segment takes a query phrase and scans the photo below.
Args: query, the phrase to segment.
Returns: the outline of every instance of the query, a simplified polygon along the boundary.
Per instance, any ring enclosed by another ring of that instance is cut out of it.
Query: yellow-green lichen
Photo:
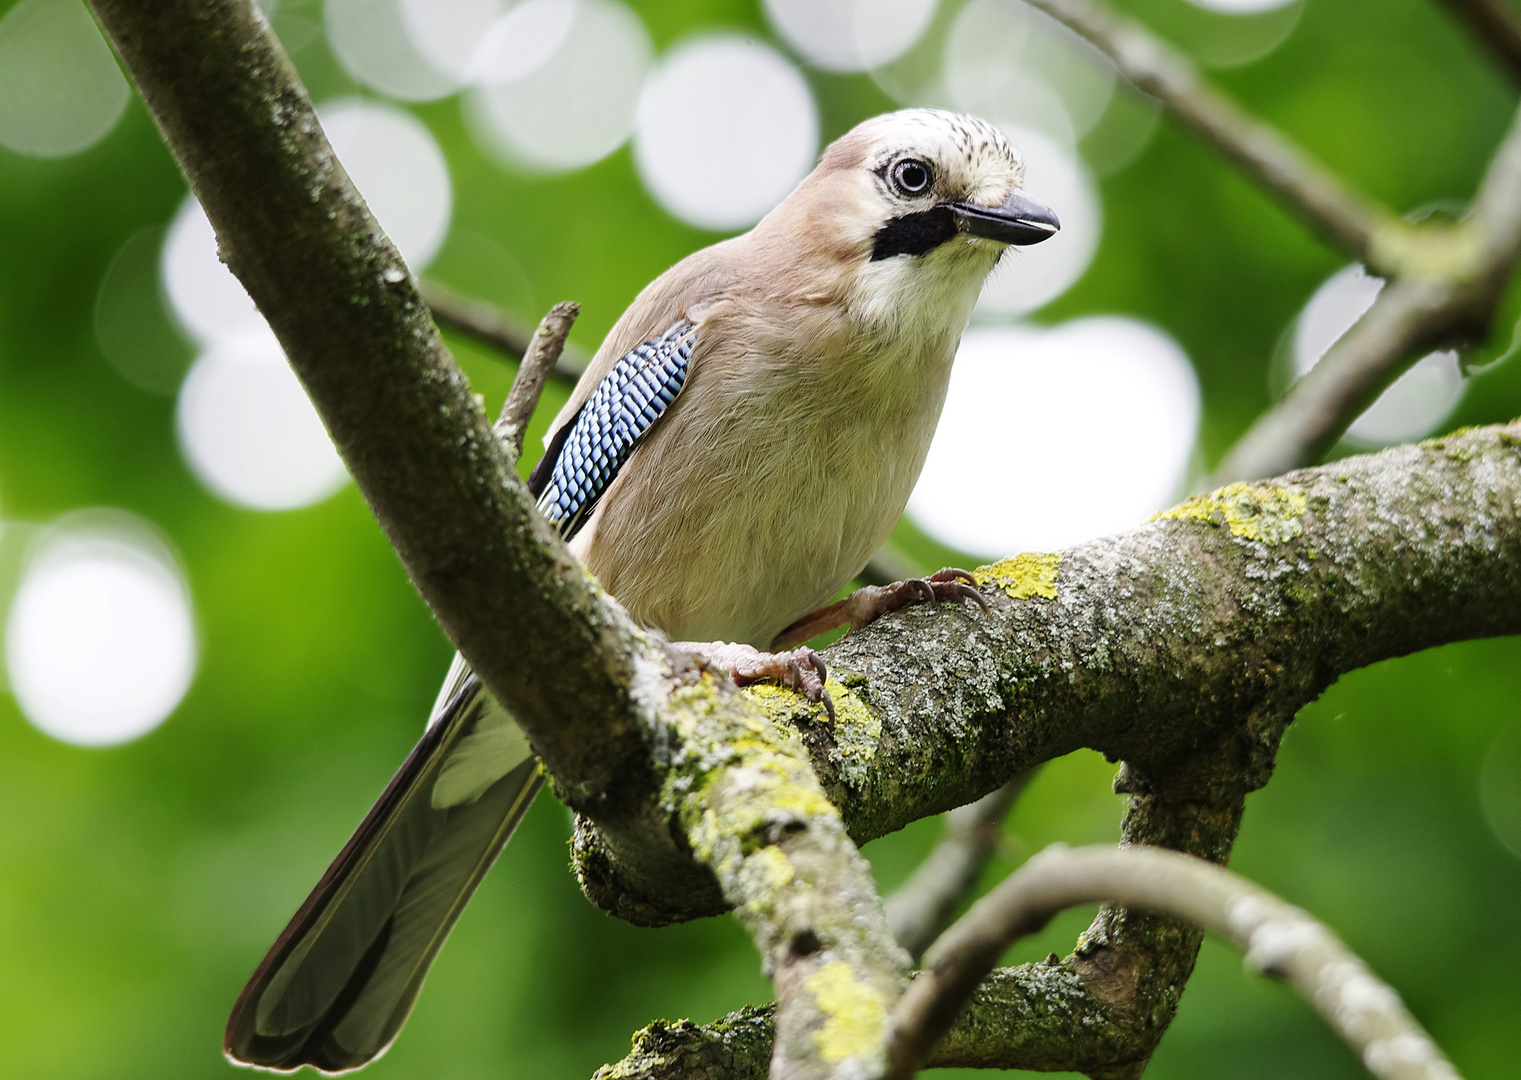
[[[1035,597],[1050,599],[1056,598],[1056,584],[1061,555],[1053,553],[1028,552],[1009,557],[992,564],[977,568],[973,574],[978,586],[985,587],[995,584],[1014,600]]]
[[[881,734],[881,717],[849,686],[834,678],[826,680],[826,688],[834,704],[833,738],[834,744],[829,753],[830,762],[848,783],[859,784],[867,779],[871,762],[877,753]],[[828,715],[821,706],[810,706],[795,690],[772,684],[758,684],[745,688],[744,693],[774,722],[786,729],[792,728],[805,709],[814,723],[830,723]]]
[[[1307,499],[1303,494],[1276,486],[1237,482],[1205,495],[1196,496],[1176,507],[1156,515],[1151,519],[1194,520],[1228,528],[1233,536],[1272,545],[1285,542],[1302,534],[1304,530],[1301,516],[1307,508]]]
[[[882,996],[873,988],[857,980],[848,965],[841,961],[832,961],[824,966],[808,980],[806,986],[814,995],[826,1021],[814,1035],[815,1043],[824,1062],[836,1063],[852,1057],[873,1058],[882,1051],[887,1011]]]

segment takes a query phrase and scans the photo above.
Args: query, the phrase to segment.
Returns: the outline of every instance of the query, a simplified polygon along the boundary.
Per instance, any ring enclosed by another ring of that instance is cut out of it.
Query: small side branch
[[[579,303],[561,302],[554,305],[541,321],[523,353],[519,368],[494,428],[497,434],[512,448],[514,460],[521,457],[526,430],[537,405],[547,378],[561,358],[567,336],[580,310]]]
[[[930,1048],[950,1029],[958,1013],[1010,943],[1043,927],[1057,913],[1072,906],[1105,900],[1185,918],[1223,936],[1245,950],[1247,967],[1285,980],[1300,990],[1375,1076],[1392,1080],[1456,1080],[1456,1070],[1406,1009],[1395,992],[1381,981],[1322,924],[1247,880],[1202,860],[1160,849],[1095,847],[1074,850],[1053,848],[1041,853],[980,901],[931,948],[928,970],[913,982],[895,1010],[891,1076],[907,1080],[927,1061]]]
[[[422,280],[418,287],[438,326],[466,335],[514,360],[522,359],[533,337],[527,327],[489,302],[460,294],[433,280]],[[589,357],[574,346],[566,345],[553,370],[556,378],[572,383],[576,381],[589,362]]]
[[[1105,53],[1132,84],[1168,107],[1173,114],[1311,226],[1345,252],[1383,272],[1389,272],[1378,263],[1377,237],[1381,232],[1406,229],[1395,214],[1352,189],[1276,129],[1247,113],[1222,91],[1205,80],[1188,59],[1139,24],[1116,13],[1099,0],[1025,0],[1073,30]]]
[[[888,921],[897,942],[917,960],[948,924],[958,904],[970,894],[1001,841],[1000,825],[1038,770],[1023,771],[1004,786],[973,803],[948,812],[942,837],[933,851],[898,890],[884,899]]]
[[[1521,81],[1521,14],[1508,0],[1442,0],[1468,27],[1479,42],[1490,50],[1494,57],[1514,81]]]

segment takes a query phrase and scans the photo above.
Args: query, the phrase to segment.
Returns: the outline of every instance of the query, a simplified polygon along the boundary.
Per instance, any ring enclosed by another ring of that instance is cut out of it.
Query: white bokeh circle
[[[692,39],[670,52],[647,82],[639,103],[633,154],[642,180],[659,203],[676,218],[705,229],[726,230],[750,226],[783,199],[812,167],[818,150],[819,126],[813,95],[799,71],[779,53],[756,39],[723,33]]]
[[[189,687],[196,668],[197,646],[190,594],[174,558],[146,526],[119,512],[85,512],[74,515],[46,531],[29,559],[6,622],[5,654],[8,679],[23,714],[41,731],[61,741],[84,746],[108,746],[134,739],[153,729],[173,712]]]
[[[398,108],[355,99],[342,99],[319,106],[318,117],[332,147],[375,217],[414,272],[420,272],[432,261],[447,235],[452,209],[452,190],[447,163],[436,139],[425,125],[412,114]]]
[[[1178,342],[1154,326],[1131,318],[1101,316],[1078,319],[1047,330],[1027,325],[968,329],[955,361],[943,416],[907,511],[916,523],[938,541],[974,556],[995,557],[1025,550],[1055,550],[1134,525],[1174,500],[1186,479],[1200,420],[1200,393],[1192,366]]]
[[[259,510],[289,510],[321,502],[346,485],[347,473],[310,401],[287,362],[275,338],[267,331],[217,342],[197,359],[182,385],[177,404],[176,424],[182,455],[205,487],[232,504]]]
[[[82,151],[102,139],[120,118],[129,98],[129,88],[111,52],[85,6],[72,0],[22,0],[0,19],[0,145],[21,154],[56,158]]]
[[[1059,234],[1035,246],[1009,248],[985,284],[977,306],[978,314],[1006,316],[1034,311],[1064,293],[1084,275],[1096,252],[1102,232],[1102,206],[1096,185],[1084,162],[1043,134],[1029,129],[1005,129],[1005,133],[1025,159],[1024,188],[1031,196],[1052,207],[1062,223]]]
[[[324,0],[323,15],[328,42],[342,66],[359,83],[394,98],[409,101],[429,101],[447,96],[460,90],[462,82],[428,57],[420,46],[419,35],[410,21],[402,0]],[[439,39],[449,37],[443,33],[424,39],[440,49]]]
[[[850,72],[867,70],[892,61],[910,49],[923,35],[934,18],[938,0],[764,0],[765,13],[777,34],[810,63],[827,71]]]
[[[566,42],[575,22],[577,0],[523,0],[490,26],[477,44],[470,60],[467,75],[471,81],[488,85],[500,85],[522,80],[543,69]]]
[[[943,45],[942,71],[945,92],[953,108],[980,116],[1004,128],[1035,129],[1067,149],[1098,123],[1113,96],[1117,75],[1111,63],[1086,42],[1045,14],[1028,7],[987,0],[973,0],[957,14]]]
[[[1282,8],[1298,0],[1188,0],[1196,7],[1220,13],[1232,15],[1242,15],[1257,14]]]
[[[574,0],[568,29],[556,30],[566,5],[556,0],[540,0],[539,6],[519,17],[519,28],[531,41],[499,30],[484,42],[472,72],[478,83],[467,95],[467,113],[472,131],[484,150],[512,165],[533,170],[566,171],[588,166],[616,150],[629,136],[640,91],[654,51],[642,21],[629,7],[614,0]]]
[[[431,261],[447,235],[452,209],[452,191],[447,165],[436,140],[424,124],[402,109],[344,98],[320,107],[318,116],[333,148],[372,212],[414,271],[421,271]],[[259,332],[266,324],[240,282],[219,258],[215,233],[196,198],[187,195],[169,229],[162,254],[161,275],[173,314],[190,336],[202,345]]]
[[[1369,446],[1384,446],[1423,437],[1439,426],[1460,401],[1467,387],[1455,352],[1445,351],[1428,354],[1409,369],[1348,427],[1348,441]],[[1292,356],[1296,374],[1305,375],[1373,304],[1385,283],[1355,264],[1338,271],[1317,290],[1296,320],[1291,339]]]
[[[501,16],[501,3],[497,0],[390,0],[399,5],[401,24],[413,49],[426,63],[458,85],[468,82],[471,63],[481,41]]]
[[[200,203],[192,195],[186,197],[169,228],[162,253],[161,276],[172,311],[185,331],[199,343],[205,344],[224,336],[235,336],[259,331],[265,324],[254,303],[232,272],[219,259],[215,233]]]

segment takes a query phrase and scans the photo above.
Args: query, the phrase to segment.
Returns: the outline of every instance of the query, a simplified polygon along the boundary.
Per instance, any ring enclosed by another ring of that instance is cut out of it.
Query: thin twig
[[[424,279],[418,286],[439,326],[471,337],[514,360],[521,359],[529,345],[532,336],[528,328],[490,302],[458,293],[435,281]],[[566,344],[553,370],[556,379],[574,384],[589,363],[589,356],[573,345]]]
[[[1490,50],[1512,79],[1521,80],[1521,12],[1505,0],[1443,0],[1467,25],[1477,40]]]
[[[1377,237],[1382,231],[1407,229],[1394,213],[1351,188],[1276,129],[1247,113],[1222,91],[1204,79],[1187,58],[1139,24],[1113,11],[1099,0],[1025,0],[1076,32],[1110,57],[1120,71],[1138,89],[1162,102],[1182,121],[1289,208],[1344,251],[1383,273],[1388,270],[1377,262]]]
[[[1162,849],[1093,847],[1074,850],[1058,847],[1042,852],[981,900],[931,947],[928,970],[913,982],[893,1014],[892,1077],[905,1080],[920,1068],[934,1042],[950,1028],[960,1010],[1011,943],[1043,927],[1059,911],[1085,903],[1109,901],[1184,918],[1225,937],[1244,950],[1247,967],[1287,981],[1301,991],[1376,1077],[1392,1080],[1456,1080],[1458,1073],[1403,1005],[1397,993],[1380,980],[1322,924],[1258,886],[1209,862]]]
[[[540,398],[546,379],[561,357],[566,338],[580,310],[579,304],[567,301],[555,304],[540,322],[524,353],[494,430],[512,448],[514,460],[521,457],[526,430]]]
[[[889,926],[900,945],[917,960],[948,924],[958,904],[970,893],[1001,842],[1001,823],[1039,769],[1033,769],[1020,773],[1002,787],[972,803],[947,813],[942,839],[903,885],[884,900]]]
[[[1223,459],[1212,478],[1215,485],[1269,476],[1317,461],[1380,394],[1428,351],[1486,337],[1521,252],[1521,114],[1519,110],[1511,128],[1498,148],[1482,180],[1469,217],[1454,227],[1426,229],[1401,250],[1386,252],[1384,262],[1404,266],[1405,273],[1383,289],[1372,307],[1277,404],[1262,414]]]

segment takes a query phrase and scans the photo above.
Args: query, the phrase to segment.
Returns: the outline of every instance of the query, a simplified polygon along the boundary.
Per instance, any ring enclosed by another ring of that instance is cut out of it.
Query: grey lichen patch
[[[805,717],[812,722],[828,726],[832,735],[832,745],[825,751],[828,762],[842,780],[851,785],[861,785],[867,780],[880,743],[882,727],[881,717],[851,685],[831,676],[825,684],[836,709],[832,723],[822,706],[811,706],[801,695],[787,688],[770,684],[758,684],[745,688],[744,695],[753,702],[775,723],[785,729],[795,729],[798,721]]]
[[[1272,485],[1237,482],[1207,494],[1194,497],[1174,508],[1155,515],[1151,520],[1197,520],[1217,527],[1224,526],[1236,537],[1271,545],[1283,543],[1304,534],[1302,518],[1308,504],[1304,494],[1290,489]]]
[[[992,564],[979,567],[972,573],[978,586],[984,588],[996,584],[1012,599],[1025,599],[1033,597],[1055,599],[1057,578],[1061,555],[1053,553],[1027,552],[1009,557]]]

